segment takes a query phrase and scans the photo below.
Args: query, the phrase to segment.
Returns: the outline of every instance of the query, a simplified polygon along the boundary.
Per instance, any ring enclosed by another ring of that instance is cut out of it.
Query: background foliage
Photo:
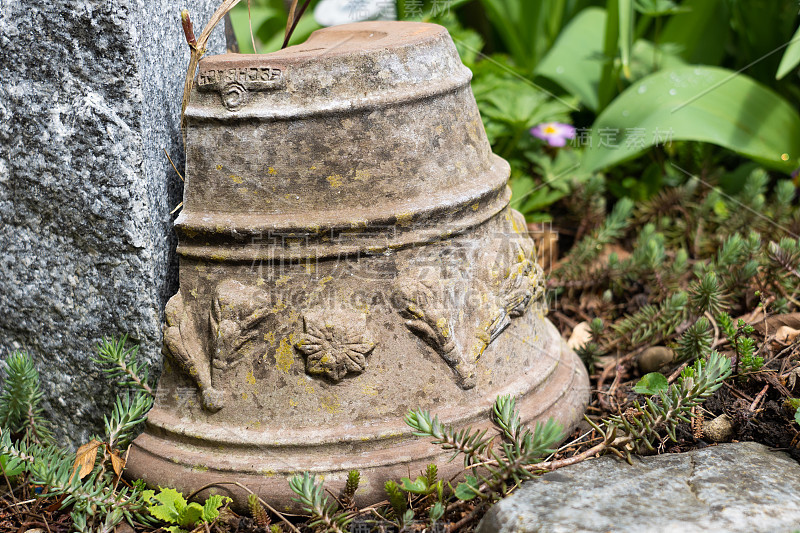
[[[532,223],[552,219],[553,206],[594,175],[604,178],[612,197],[650,198],[663,187],[681,185],[692,175],[719,173],[726,193],[737,193],[744,182],[739,167],[754,160],[776,176],[791,174],[800,164],[800,90],[797,85],[797,66],[800,61],[800,32],[797,28],[798,6],[794,0],[551,0],[396,0],[398,18],[440,23],[449,29],[465,64],[474,71],[473,88],[493,149],[512,164],[513,206],[523,212]],[[250,11],[255,44],[261,53],[279,49],[286,18],[284,0],[251,0]],[[529,134],[531,127],[550,121],[573,123],[578,129],[578,136],[566,149],[553,149]],[[242,52],[251,52],[247,2],[242,2],[230,13]],[[318,25],[313,18],[314,0],[299,24],[291,43],[302,42]]]

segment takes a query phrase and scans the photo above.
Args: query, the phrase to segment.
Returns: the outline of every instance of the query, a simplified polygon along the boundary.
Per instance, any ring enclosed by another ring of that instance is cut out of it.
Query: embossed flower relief
[[[360,374],[366,367],[366,358],[376,346],[366,325],[366,315],[361,312],[310,312],[304,315],[304,332],[294,346],[306,357],[306,372],[313,375],[323,375],[335,382],[339,382],[349,374]]]

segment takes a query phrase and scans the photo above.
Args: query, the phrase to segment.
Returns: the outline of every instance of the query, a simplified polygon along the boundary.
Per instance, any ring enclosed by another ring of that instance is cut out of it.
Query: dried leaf
[[[793,343],[800,333],[800,330],[792,328],[788,326],[780,326],[777,330],[775,334],[775,340],[782,344],[787,345]]]
[[[779,314],[768,317],[765,325],[763,320],[759,320],[751,325],[762,335],[771,334],[783,326],[800,331],[800,313],[795,313]]]
[[[583,321],[576,325],[567,343],[572,350],[576,350],[583,347],[591,341],[592,337],[590,327],[588,321]]]
[[[786,381],[786,385],[789,390],[794,389],[798,376],[800,376],[800,368],[795,368],[789,374]]]
[[[99,447],[104,443],[93,439],[89,442],[79,447],[76,453],[76,458],[73,467],[72,478],[77,474],[80,480],[82,479],[91,473],[94,467]]]
[[[114,471],[117,476],[121,476],[123,470],[125,466],[125,460],[114,452],[110,453],[112,466]]]

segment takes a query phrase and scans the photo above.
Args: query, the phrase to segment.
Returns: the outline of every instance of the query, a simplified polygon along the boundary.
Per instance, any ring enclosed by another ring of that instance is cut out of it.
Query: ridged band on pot
[[[470,77],[445,29],[429,23],[357,23],[317,31],[305,44],[263,56],[226,55],[204,58],[187,113],[187,169],[183,211],[176,222],[180,243],[180,292],[169,301],[164,336],[165,368],[145,434],[133,443],[129,472],[152,483],[179,487],[190,492],[211,481],[245,480],[271,500],[290,504],[287,477],[306,470],[342,481],[351,467],[362,470],[367,480],[361,502],[382,500],[383,481],[447,458],[437,448],[414,437],[401,420],[409,408],[428,408],[449,424],[483,423],[497,394],[519,395],[524,421],[554,416],[568,427],[578,420],[588,399],[588,380],[581,364],[545,318],[544,281],[522,216],[509,209],[508,164],[491,153],[469,85]]]

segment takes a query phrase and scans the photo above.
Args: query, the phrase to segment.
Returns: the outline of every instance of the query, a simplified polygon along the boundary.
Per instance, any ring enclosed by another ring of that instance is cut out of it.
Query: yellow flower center
[[[557,129],[552,125],[546,125],[544,129],[544,133],[549,134],[553,134],[557,133]]]

